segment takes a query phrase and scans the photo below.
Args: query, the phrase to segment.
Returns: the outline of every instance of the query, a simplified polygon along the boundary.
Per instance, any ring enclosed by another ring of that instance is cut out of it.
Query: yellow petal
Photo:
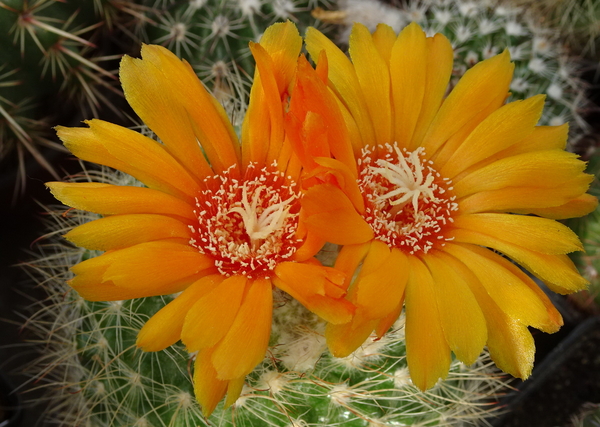
[[[537,215],[559,220],[584,216],[594,211],[598,205],[598,198],[587,193],[582,195],[577,197],[562,205],[554,207],[531,209],[524,213],[531,213]]]
[[[392,51],[393,46],[397,38],[396,34],[392,28],[385,24],[381,23],[377,25],[376,31],[372,35],[373,42],[378,52],[381,57],[389,67],[390,58]]]
[[[412,381],[418,388],[424,391],[434,386],[439,379],[447,376],[451,361],[450,350],[443,331],[435,295],[435,284],[429,272],[423,263],[414,256],[409,256],[410,272],[406,289],[405,309],[406,315],[406,325],[405,329],[407,362]]]
[[[490,245],[524,267],[549,285],[556,285],[563,289],[562,293],[568,293],[584,289],[587,287],[588,282],[582,277],[569,259],[567,255],[549,255],[529,250],[517,245],[498,239],[493,239],[489,236],[485,235],[469,230],[457,230],[451,232],[454,236],[457,242],[470,243],[475,245],[486,246]],[[556,292],[556,289],[550,288]]]
[[[228,382],[227,392],[227,396],[224,405],[224,409],[228,408],[236,402],[240,396],[245,382],[245,376],[240,376],[242,377],[236,379],[230,380]]]
[[[180,340],[184,321],[191,307],[203,296],[223,281],[224,277],[218,274],[203,277],[192,284],[172,301],[162,308],[147,321],[138,334],[136,342],[137,346],[145,351],[159,351],[175,343]]]
[[[494,112],[481,122],[458,148],[439,172],[443,176],[451,179],[469,167],[498,153],[510,146],[515,144],[529,136],[533,131],[541,115],[545,99],[545,95],[537,95],[526,100],[509,103]]]
[[[518,320],[511,317],[501,310],[485,290],[475,275],[461,262],[453,257],[445,256],[444,260],[464,278],[477,300],[485,317],[488,333],[487,346],[492,359],[500,369],[518,378],[526,379],[530,374],[533,366],[535,350],[534,341],[527,327]]]
[[[474,364],[487,341],[487,328],[485,318],[478,303],[465,280],[458,274],[444,261],[444,257],[434,252],[423,256],[423,260],[430,270],[435,286],[434,292],[443,331],[450,348],[461,361],[468,365]]]
[[[548,329],[555,319],[554,314],[547,311],[545,299],[540,298],[539,293],[533,291],[531,286],[523,282],[523,276],[515,274],[514,270],[506,265],[510,263],[500,256],[487,249],[472,245],[464,245],[448,244],[443,251],[448,253],[463,261],[478,279],[489,295],[502,310],[510,317],[518,320],[525,325],[532,326],[538,329]]]
[[[181,339],[187,348],[191,352],[214,346],[226,335],[234,321],[240,307],[246,289],[247,277],[235,275],[222,280],[218,285],[195,301],[185,317],[181,332]]]
[[[206,349],[201,351],[197,354],[195,362],[193,379],[195,396],[202,408],[202,413],[207,418],[214,410],[227,391],[228,381],[218,380],[217,373],[211,363],[212,349]]]
[[[127,215],[116,215],[94,220],[76,227],[67,233],[64,237],[78,246],[94,250],[104,251],[124,248],[146,242],[171,238],[189,239],[191,235],[188,225],[174,218],[162,215],[150,214],[131,214]]]
[[[512,146],[501,153],[504,157],[506,157],[532,151],[543,151],[556,149],[561,150],[565,149],[568,137],[569,125],[566,123],[559,126],[536,126],[531,134],[519,143]]]
[[[381,145],[392,142],[392,114],[390,100],[390,72],[385,61],[381,58],[368,29],[360,23],[354,23],[349,42],[350,46],[349,51],[362,93],[369,95],[365,97],[366,107],[374,127],[375,139],[369,143]]]
[[[419,115],[412,138],[412,140],[409,146],[411,150],[423,145],[423,138],[427,132],[442,103],[448,87],[453,67],[454,52],[450,41],[440,33],[426,39],[427,47],[425,89]]]
[[[225,380],[232,380],[246,375],[252,371],[256,365],[262,361],[265,356],[270,336],[272,313],[272,286],[270,280],[262,279],[256,279],[251,286],[229,331],[222,341],[216,347],[211,360],[219,378]]]
[[[190,205],[179,199],[159,191],[146,188],[127,186],[119,186],[97,183],[74,183],[50,182],[45,184],[57,199],[71,207],[104,215],[123,214],[157,214],[172,215],[192,220],[197,220]]]
[[[90,128],[71,128],[57,127],[57,134],[71,152],[82,159],[116,168],[133,176],[151,188],[159,190],[191,202],[202,188],[189,173],[166,151],[162,145],[138,132],[123,127],[99,120],[91,120],[85,122]]]
[[[507,49],[502,53],[477,64],[465,73],[441,106],[431,125],[424,139],[424,146],[428,154],[433,155],[454,134],[490,105],[496,105],[504,101],[507,95],[515,64],[510,63],[510,59]]]
[[[494,248],[494,241],[498,239],[520,246],[527,249],[547,254],[564,254],[584,250],[576,234],[564,225],[554,220],[531,216],[496,213],[479,213],[477,214],[460,215],[455,218],[453,226],[459,229],[471,230],[477,233],[491,237],[489,244],[483,244]]]
[[[341,98],[342,102],[348,109],[355,121],[363,142],[367,143],[375,140],[375,134],[364,95],[361,90],[359,80],[352,64],[343,52],[328,38],[313,27],[309,27],[306,33],[305,42],[306,48],[314,61],[318,60],[320,52],[324,50],[327,55],[329,66],[329,79],[333,88],[335,93]]]
[[[214,112],[205,90],[188,66],[162,47],[142,45],[143,60],[124,56],[120,66],[120,78],[126,98],[129,103],[138,115],[164,143],[168,151],[189,171],[201,179],[213,173],[199,146],[190,114],[186,109],[184,98],[191,97],[208,107],[207,111]],[[183,86],[187,88],[187,93],[182,93]]]
[[[427,46],[425,34],[421,28],[415,23],[411,23],[401,31],[392,49],[390,61],[390,69],[392,88],[392,97],[394,108],[393,128],[394,132],[393,139],[382,142],[392,143],[396,142],[398,146],[408,148],[414,133],[421,109],[424,95],[427,77],[427,55]]]
[[[596,198],[586,194],[581,195],[581,189],[571,183],[567,183],[550,188],[530,187],[510,187],[476,193],[459,200],[460,212],[466,214],[490,211],[520,213],[524,214],[535,213],[540,216],[556,219],[561,219],[584,215],[592,211],[597,204]]]
[[[581,194],[585,192],[593,177],[582,173],[585,168],[585,163],[579,160],[577,155],[559,150],[549,150],[545,151],[529,152],[506,158],[501,159],[464,175],[454,180],[454,192],[459,198],[482,191],[494,190],[506,187],[518,187],[522,186],[531,187],[550,188],[570,182]]]

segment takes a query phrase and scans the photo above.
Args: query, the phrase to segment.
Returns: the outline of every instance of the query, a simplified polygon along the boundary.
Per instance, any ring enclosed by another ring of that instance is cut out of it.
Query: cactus
[[[397,31],[413,21],[418,23],[428,34],[441,33],[448,37],[455,51],[455,58],[452,85],[458,81],[465,71],[480,61],[508,49],[515,64],[515,73],[511,86],[512,96],[508,101],[527,98],[540,93],[547,93],[546,104],[540,125],[557,125],[570,122],[570,141],[573,145],[590,127],[581,116],[588,104],[585,93],[586,85],[579,79],[580,71],[577,60],[569,56],[552,28],[542,26],[541,18],[518,7],[511,2],[486,1],[478,2],[462,0],[424,0],[412,1],[397,7],[386,5],[378,1],[364,2],[357,0],[340,0],[338,11],[330,12],[318,10],[316,16],[326,21],[340,24],[339,43],[347,40],[352,22],[362,22],[373,32],[379,22],[387,23]]]
[[[208,420],[204,419],[194,398],[190,372],[193,354],[188,354],[180,343],[158,353],[145,353],[135,347],[136,334],[147,319],[171,298],[155,297],[138,300],[111,302],[86,302],[64,284],[70,277],[68,267],[85,258],[96,256],[95,252],[76,248],[59,237],[74,226],[95,219],[91,213],[61,208],[50,213],[51,224],[37,260],[26,265],[35,281],[48,292],[48,301],[38,303],[37,310],[27,322],[28,329],[38,335],[39,359],[28,368],[36,386],[46,390],[48,421],[61,426],[236,426],[287,426],[470,425],[478,425],[501,409],[493,403],[505,386],[504,378],[495,371],[488,355],[482,355],[473,366],[467,367],[457,361],[453,362],[448,379],[427,392],[420,392],[411,384],[406,367],[402,317],[382,340],[370,340],[349,357],[337,360],[327,353],[323,335],[324,324],[311,313],[282,293],[276,294],[272,339],[267,356],[249,377],[240,398],[231,409],[223,410],[221,404]],[[117,184],[138,185],[132,178],[104,168],[100,171],[89,171],[74,180]],[[323,256],[327,257],[336,248],[326,247]]]

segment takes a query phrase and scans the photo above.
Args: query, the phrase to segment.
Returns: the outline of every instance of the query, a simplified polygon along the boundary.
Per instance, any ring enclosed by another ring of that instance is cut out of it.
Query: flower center
[[[459,209],[452,192],[451,181],[443,177],[432,167],[433,162],[426,160],[423,147],[410,152],[395,145],[387,144],[379,148],[379,154],[373,153],[369,147],[364,148],[359,163],[359,187],[364,195],[366,208],[363,216],[373,229],[376,238],[391,246],[404,250],[412,254],[421,251],[426,253],[436,246],[445,246],[445,241],[452,240],[443,236],[447,225],[453,222],[452,214]]]
[[[295,236],[298,223],[299,202],[300,194],[295,182],[276,169],[276,164],[258,170],[255,164],[249,164],[244,179],[237,179],[231,176],[231,168],[220,175],[205,178],[206,189],[196,199],[197,210],[194,211],[198,218],[198,228],[190,226],[194,236],[189,242],[202,253],[210,255],[215,258],[215,265],[220,273],[227,276],[239,274],[252,279],[262,277],[269,278],[271,273],[278,263],[291,257],[301,243]]]

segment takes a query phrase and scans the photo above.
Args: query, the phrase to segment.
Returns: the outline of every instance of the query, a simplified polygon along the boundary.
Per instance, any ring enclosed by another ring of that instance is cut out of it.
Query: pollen
[[[276,169],[276,164],[260,169],[252,163],[248,166],[244,178],[237,178],[231,168],[219,175],[212,176],[205,179],[206,188],[196,199],[196,208],[194,212],[199,222],[190,227],[193,236],[189,243],[201,253],[215,257],[215,265],[220,273],[226,276],[240,274],[252,279],[263,277],[268,279],[277,264],[288,259],[295,253],[301,242],[296,236],[300,206],[300,193],[296,183]]]
[[[443,177],[435,170],[431,161],[426,159],[423,147],[410,152],[395,145],[386,144],[380,147],[377,154],[369,147],[364,148],[359,163],[359,186],[365,198],[366,211],[363,215],[374,231],[376,238],[391,246],[396,247],[411,254],[421,252],[426,253],[433,248],[444,245],[449,238],[445,238],[445,230],[453,221],[453,215],[459,209],[452,191],[451,181]]]

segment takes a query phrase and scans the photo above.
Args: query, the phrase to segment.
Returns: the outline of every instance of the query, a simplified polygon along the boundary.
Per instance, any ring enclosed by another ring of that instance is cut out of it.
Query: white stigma
[[[381,176],[390,182],[396,188],[386,193],[378,196],[379,200],[385,200],[400,196],[400,197],[389,201],[390,205],[395,206],[395,211],[399,211],[411,200],[415,212],[418,212],[418,204],[421,197],[426,198],[434,202],[437,201],[432,191],[437,188],[433,182],[435,178],[434,174],[429,174],[425,178],[423,174],[424,167],[421,163],[420,155],[423,150],[421,147],[405,156],[396,145],[394,149],[397,155],[397,163],[393,163],[391,159],[377,159],[375,163],[378,167],[369,167],[370,171]]]
[[[259,214],[258,204],[261,199],[260,196],[262,192],[266,188],[264,185],[257,187],[252,195],[252,201],[249,200],[247,186],[245,182],[242,189],[242,198],[241,202],[242,206],[238,206],[231,208],[229,212],[238,213],[242,218],[246,233],[252,242],[253,246],[270,235],[281,228],[285,221],[289,213],[291,203],[295,200],[294,196],[275,204],[271,205],[265,209]]]

